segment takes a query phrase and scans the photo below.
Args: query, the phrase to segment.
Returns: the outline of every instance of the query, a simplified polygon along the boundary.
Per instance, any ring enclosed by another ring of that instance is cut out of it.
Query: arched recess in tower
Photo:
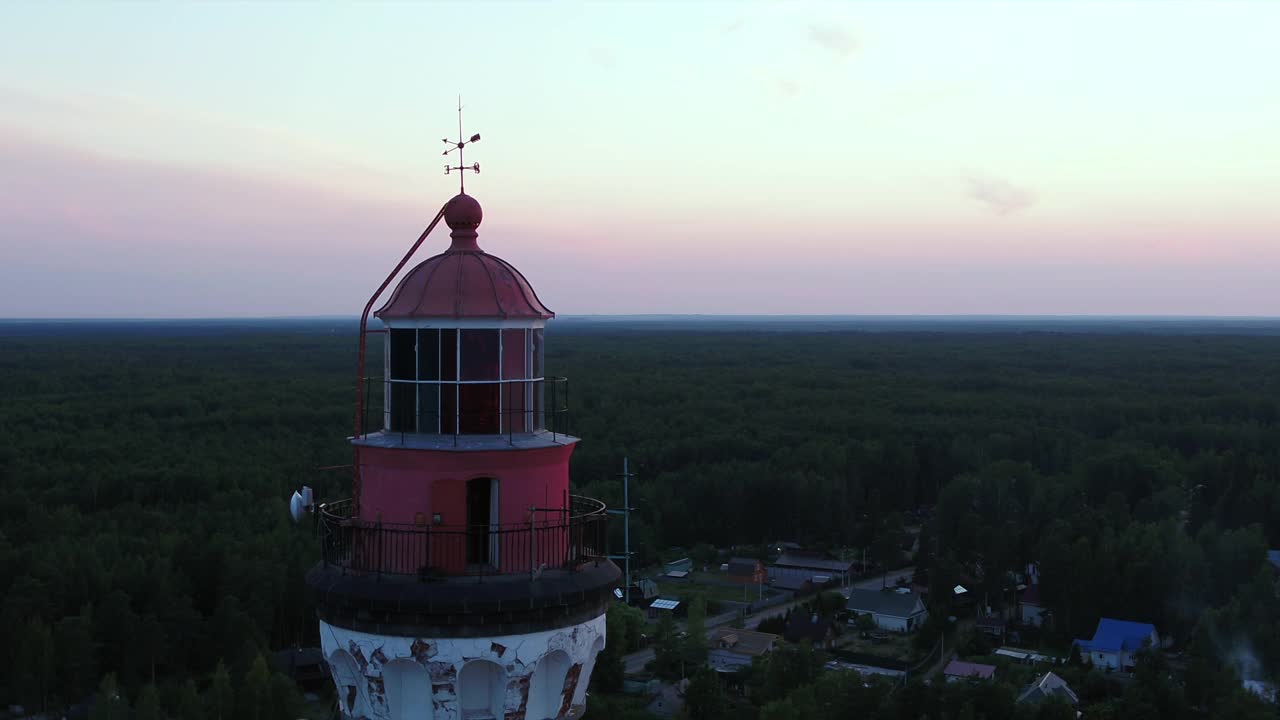
[[[365,701],[364,682],[355,660],[347,651],[339,649],[334,651],[329,658],[329,663],[336,686],[339,706],[351,717],[357,717],[369,714]]]
[[[605,646],[605,638],[601,636],[594,640],[589,658],[581,674],[572,699],[572,705],[576,706],[585,704],[587,691],[594,669],[599,657]]]
[[[425,668],[417,662],[406,659],[397,659],[384,665],[382,670],[389,720],[431,720],[433,716],[433,699],[431,693],[432,686]]]
[[[571,664],[568,654],[561,650],[553,650],[545,655],[538,663],[531,678],[529,690],[526,717],[530,720],[553,720],[558,717],[563,701],[565,680]]]
[[[495,720],[503,718],[506,690],[506,673],[499,664],[486,660],[473,660],[464,665],[458,676],[458,695],[462,718],[469,720]]]

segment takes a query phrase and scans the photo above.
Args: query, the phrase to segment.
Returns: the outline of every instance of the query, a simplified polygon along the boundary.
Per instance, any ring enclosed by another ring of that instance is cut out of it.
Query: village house
[[[1017,703],[1027,703],[1034,704],[1055,697],[1061,698],[1071,705],[1076,706],[1079,701],[1077,696],[1062,678],[1052,672],[1046,672],[1022,692],[1017,699]]]
[[[1042,625],[1045,609],[1041,599],[1040,586],[1037,582],[1028,586],[1022,591],[1019,603],[1019,618],[1023,624],[1038,627]]]
[[[833,559],[824,554],[799,551],[790,551],[782,553],[774,563],[774,568],[780,568],[806,571],[811,575],[826,575],[843,585],[852,576],[853,564],[849,562]]]
[[[963,681],[984,680],[990,680],[994,678],[996,670],[995,666],[977,663],[972,663],[956,660],[951,660],[944,669],[944,675],[948,683]]]
[[[762,656],[770,652],[776,647],[779,637],[774,634],[734,628],[721,627],[713,630],[710,636],[707,662],[710,667],[719,672],[735,672],[751,665],[753,658]]]
[[[1076,639],[1072,644],[1079,648],[1081,660],[1096,667],[1107,669],[1129,669],[1135,665],[1135,654],[1145,648],[1160,648],[1159,637],[1153,625],[1101,617],[1092,640]]]
[[[773,589],[788,591],[797,596],[810,594],[815,591],[814,576],[802,571],[798,573],[781,573],[770,575],[770,585]]]
[[[927,618],[927,611],[919,595],[911,592],[876,590],[853,588],[846,603],[846,608],[853,616],[870,615],[879,629],[898,632],[910,632],[921,626]]]
[[[1003,641],[1006,629],[1006,624],[1004,618],[996,614],[985,614],[979,616],[975,622],[975,629],[980,632],[996,640]]]

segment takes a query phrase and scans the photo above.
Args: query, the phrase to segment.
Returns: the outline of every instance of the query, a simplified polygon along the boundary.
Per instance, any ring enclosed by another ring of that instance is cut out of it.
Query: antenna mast
[[[623,510],[613,509],[607,510],[608,514],[624,515],[624,555],[608,555],[609,559],[614,560],[621,559],[625,561],[625,575],[624,602],[630,605],[631,575],[630,571],[632,554],[630,546],[630,536],[629,532],[631,508],[629,501],[629,483],[631,478],[635,476],[629,469],[629,458],[624,457],[622,478],[623,482]]]

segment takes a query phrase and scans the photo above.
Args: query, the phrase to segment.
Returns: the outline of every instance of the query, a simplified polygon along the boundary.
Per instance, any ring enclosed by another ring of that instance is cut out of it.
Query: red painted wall
[[[459,452],[367,447],[360,447],[361,483],[360,514],[361,520],[412,524],[421,512],[430,524],[433,513],[440,513],[443,526],[460,526],[466,523],[466,481],[480,477],[498,478],[499,484],[499,525],[528,523],[529,507],[558,508],[566,505],[569,486],[569,461],[574,445],[568,444],[539,449]]]

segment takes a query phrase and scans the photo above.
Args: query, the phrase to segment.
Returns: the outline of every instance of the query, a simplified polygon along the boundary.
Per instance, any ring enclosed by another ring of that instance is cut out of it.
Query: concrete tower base
[[[605,645],[605,618],[603,614],[579,624],[534,633],[472,638],[436,638],[372,634],[351,630],[320,621],[322,645],[337,688],[339,705],[344,717],[383,720],[536,720],[576,718],[584,712],[586,691],[597,655]]]

